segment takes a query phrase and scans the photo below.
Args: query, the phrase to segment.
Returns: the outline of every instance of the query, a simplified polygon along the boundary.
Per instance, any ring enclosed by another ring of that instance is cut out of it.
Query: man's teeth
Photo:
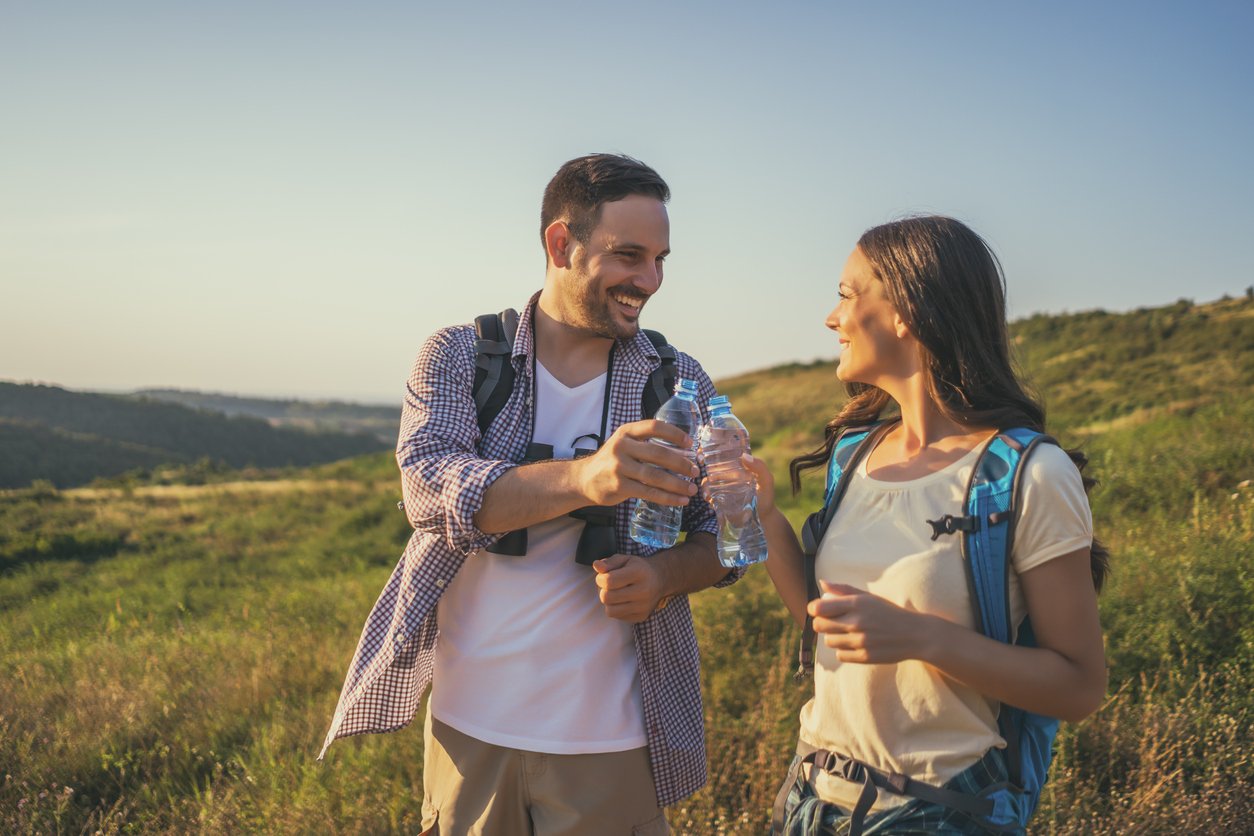
[[[630,297],[619,295],[613,295],[612,297],[615,301],[633,308],[638,309],[642,306],[644,300],[637,297]]]

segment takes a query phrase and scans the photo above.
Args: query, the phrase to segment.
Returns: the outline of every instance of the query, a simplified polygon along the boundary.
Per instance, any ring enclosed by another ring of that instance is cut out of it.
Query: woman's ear
[[[896,336],[900,339],[905,339],[913,336],[907,324],[898,313],[894,312],[894,328]]]
[[[575,241],[566,222],[558,220],[551,223],[545,230],[544,238],[549,259],[554,266],[560,268],[570,268]]]

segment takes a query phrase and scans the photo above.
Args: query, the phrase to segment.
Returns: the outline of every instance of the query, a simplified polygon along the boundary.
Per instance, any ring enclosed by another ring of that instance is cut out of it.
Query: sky
[[[1254,270],[1254,3],[734,2],[357,2],[0,2],[0,379],[51,383],[79,390],[119,391],[161,386],[238,394],[398,403],[417,348],[434,329],[525,302],[545,279],[538,216],[543,186],[566,159],[602,150],[630,154],[655,167],[671,185],[671,245],[664,285],[641,317],[718,378],[782,363],[835,357],[836,336],[824,328],[842,264],[864,229],[908,214],[933,211],[962,219],[989,241],[1005,268],[1011,317],[1099,308],[1115,311],[1245,293]]]

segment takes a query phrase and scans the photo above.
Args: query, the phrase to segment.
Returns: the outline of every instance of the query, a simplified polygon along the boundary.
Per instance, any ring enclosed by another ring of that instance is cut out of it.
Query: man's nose
[[[637,288],[643,292],[651,295],[659,289],[662,282],[662,267],[655,262],[645,267],[637,274],[634,284]]]

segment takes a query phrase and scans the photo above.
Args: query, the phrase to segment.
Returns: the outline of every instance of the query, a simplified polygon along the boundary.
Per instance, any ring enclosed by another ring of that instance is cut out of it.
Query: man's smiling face
[[[659,289],[663,278],[663,261],[669,253],[669,218],[664,204],[655,198],[639,195],[630,195],[620,200],[601,205],[599,222],[585,241],[577,244],[571,259],[571,268],[560,287],[560,319],[566,324],[595,336],[614,339],[633,337],[639,329],[638,319],[645,302]]]

